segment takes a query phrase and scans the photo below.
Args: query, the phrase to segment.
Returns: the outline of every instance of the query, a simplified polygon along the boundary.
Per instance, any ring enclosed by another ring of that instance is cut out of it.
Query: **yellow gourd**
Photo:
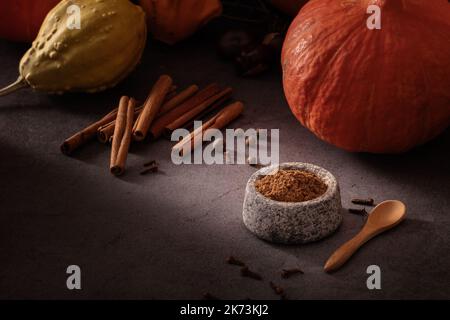
[[[133,4],[128,0],[79,0],[75,2],[70,0],[63,0],[48,14],[42,25],[38,35],[32,46],[21,60],[19,69],[20,73],[19,79],[15,83],[0,91],[0,96],[5,95],[23,87],[29,86],[34,89],[50,93],[60,93],[72,91],[80,91],[93,92],[100,91],[114,86],[129,74],[136,66],[140,60],[145,47],[147,34],[145,12],[138,6]],[[69,7],[75,4],[78,6],[80,17],[79,29],[72,25],[74,17]]]

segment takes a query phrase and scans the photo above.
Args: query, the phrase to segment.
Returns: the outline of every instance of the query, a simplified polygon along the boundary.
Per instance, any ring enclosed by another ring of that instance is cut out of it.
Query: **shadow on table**
[[[419,146],[406,153],[393,155],[385,155],[369,154],[365,153],[355,154],[356,158],[370,166],[375,170],[385,171],[394,174],[398,172],[406,172],[410,170],[416,170],[422,172],[436,172],[438,169],[440,173],[450,173],[450,166],[444,165],[450,161],[450,128],[449,128],[435,139],[421,146]],[[438,168],[432,166],[432,165],[441,164]]]
[[[181,222],[177,214],[181,210],[177,201],[169,201],[152,192],[142,192],[143,189],[128,185],[114,178],[107,172],[94,174],[98,169],[75,163],[69,158],[30,153],[27,149],[7,144],[0,140],[0,153],[4,156],[0,164],[0,204],[0,233],[1,237],[0,260],[5,262],[0,273],[0,283],[3,289],[0,296],[37,298],[50,297],[56,298],[73,297],[70,292],[60,285],[63,272],[68,265],[75,263],[90,268],[85,277],[90,286],[77,297],[103,297],[120,293],[111,279],[117,274],[123,279],[136,280],[135,286],[125,290],[124,294],[140,293],[146,296],[160,292],[160,288],[152,289],[151,285],[159,282],[161,277],[171,279],[170,273],[176,268],[177,257],[172,255],[171,246],[186,244],[187,253],[195,247],[187,242],[204,244],[193,253],[192,264],[198,263],[195,257],[205,250],[213,250],[215,245],[204,241],[204,235],[214,233],[207,224],[197,224],[195,229],[176,225]],[[106,282],[112,286],[110,292],[102,287]],[[42,284],[37,279],[45,280],[47,290],[42,290]],[[192,284],[179,281],[178,286],[188,287]],[[167,268],[165,264],[174,264],[173,268]]]

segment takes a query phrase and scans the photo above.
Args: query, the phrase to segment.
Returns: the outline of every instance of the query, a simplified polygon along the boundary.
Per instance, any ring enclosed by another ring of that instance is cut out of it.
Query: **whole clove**
[[[152,160],[148,162],[143,165],[145,167],[150,167],[158,164],[157,163],[155,160]]]
[[[301,269],[297,268],[292,268],[294,269],[283,269],[281,272],[281,277],[285,279],[287,279],[296,274],[304,274],[304,273]]]
[[[147,167],[147,169],[146,169],[139,174],[144,175],[151,173],[157,173],[159,169],[159,166],[157,162],[155,161],[151,162],[153,163],[149,163],[143,166]]]
[[[247,277],[256,280],[261,280],[263,279],[262,276],[257,273],[252,271],[246,266],[245,266],[241,268],[241,276],[243,277]]]
[[[362,215],[366,215],[368,214],[366,210],[364,208],[362,209],[357,209],[351,208],[347,210],[349,211],[348,212],[353,214]]]
[[[288,298],[283,288],[280,287],[275,284],[271,281],[269,284],[273,291],[279,296],[280,296],[280,300],[288,300]]]
[[[374,206],[375,204],[374,199],[370,198],[366,199],[360,199],[356,198],[358,199],[353,199],[351,202],[354,204],[359,205],[370,206]]]
[[[284,289],[278,286],[271,281],[269,282],[270,286],[275,293],[280,296],[284,295]]]
[[[203,300],[221,300],[221,299],[215,296],[208,292],[207,292],[203,294]]]
[[[253,157],[249,157],[247,160],[247,162],[249,166],[254,168],[256,169],[260,169],[265,167],[265,166],[257,162],[257,161],[258,160]]]
[[[246,264],[238,259],[234,258],[236,257],[231,256],[226,259],[226,261],[227,263],[233,265],[244,267],[246,266]]]

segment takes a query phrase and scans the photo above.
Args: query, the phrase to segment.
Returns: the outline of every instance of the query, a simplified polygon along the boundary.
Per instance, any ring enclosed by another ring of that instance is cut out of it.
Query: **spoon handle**
[[[342,266],[361,246],[373,237],[373,235],[363,229],[353,238],[345,243],[334,252],[327,261],[324,268],[324,272],[331,272],[336,270]]]

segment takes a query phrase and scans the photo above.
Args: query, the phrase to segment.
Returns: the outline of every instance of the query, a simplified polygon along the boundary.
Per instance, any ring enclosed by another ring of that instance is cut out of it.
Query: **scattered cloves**
[[[354,204],[358,205],[373,206],[375,205],[374,199],[370,198],[366,199],[353,199],[351,202]]]
[[[263,279],[262,276],[255,272],[251,271],[248,267],[245,266],[241,268],[241,276],[243,277],[247,277],[256,280],[261,280]]]
[[[283,269],[281,272],[281,277],[285,279],[287,279],[296,274],[304,274],[304,273],[301,269],[297,268],[292,268],[294,269]]]
[[[350,213],[359,215],[363,215],[363,216],[368,214],[366,210],[364,208],[362,209],[357,209],[352,208],[348,209],[349,214]]]
[[[244,267],[246,266],[245,263],[239,260],[232,256],[231,256],[226,259],[226,261],[227,263],[233,265]]]

